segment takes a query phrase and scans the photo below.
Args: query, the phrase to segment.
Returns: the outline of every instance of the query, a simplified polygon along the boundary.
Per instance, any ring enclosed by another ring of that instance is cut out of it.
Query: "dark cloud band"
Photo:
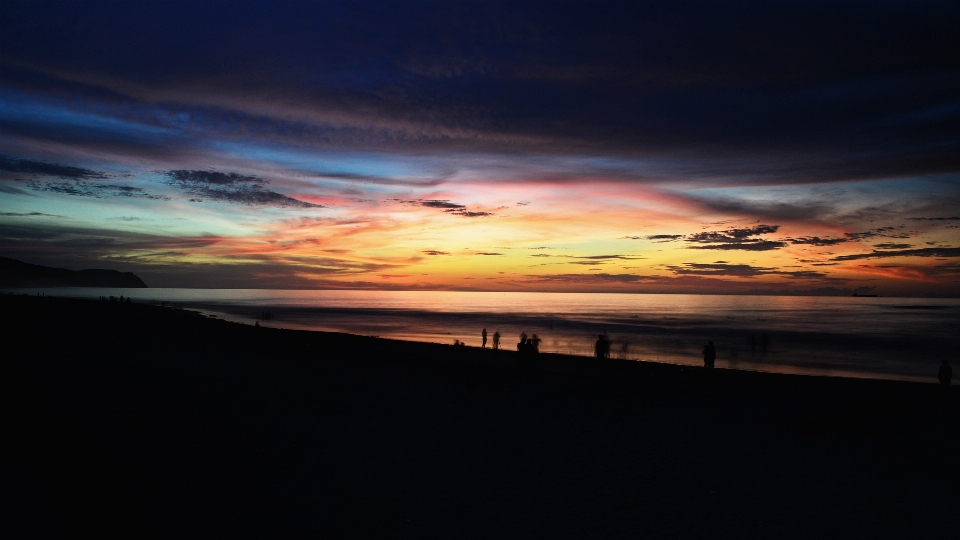
[[[213,171],[173,170],[167,173],[167,183],[198,199],[190,199],[198,203],[207,200],[253,206],[265,206],[303,208],[322,208],[322,205],[305,202],[265,189],[267,181],[257,177],[242,175],[238,173],[225,173]]]
[[[43,162],[24,159],[19,159],[0,156],[0,171],[4,171],[24,174],[83,180],[94,179],[102,179],[107,177],[104,173],[82,168],[58,164],[54,164]]]

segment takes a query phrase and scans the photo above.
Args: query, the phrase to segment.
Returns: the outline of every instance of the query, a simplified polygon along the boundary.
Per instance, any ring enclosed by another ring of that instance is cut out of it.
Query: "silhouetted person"
[[[938,374],[938,378],[941,384],[946,387],[950,384],[952,376],[952,369],[949,364],[948,360],[944,359],[939,369]]]
[[[535,346],[532,338],[527,338],[526,340],[517,344],[518,351],[522,357],[534,356],[538,352]]]
[[[532,347],[532,352],[537,353],[539,352],[539,345],[542,340],[536,335],[538,334],[533,334],[531,339],[528,341],[531,343]]]
[[[487,330],[484,328],[482,331],[482,348],[486,348],[487,338]]]
[[[609,355],[609,341],[606,335],[600,334],[597,341],[595,345],[595,354],[596,358],[601,359],[606,359]]]
[[[499,331],[496,331],[493,336],[493,341],[492,346],[494,350],[499,350],[500,344],[500,335]]]
[[[527,339],[527,334],[523,331],[522,331],[519,338],[520,343],[525,343]]]
[[[714,368],[716,356],[716,350],[714,345],[712,341],[708,341],[708,344],[703,348],[704,367],[710,369]]]

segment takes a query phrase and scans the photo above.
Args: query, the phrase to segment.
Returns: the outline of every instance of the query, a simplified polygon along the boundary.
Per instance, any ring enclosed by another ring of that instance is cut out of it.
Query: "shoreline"
[[[326,295],[300,300],[287,294],[273,297],[268,290],[235,299],[226,294],[192,297],[180,290],[147,291],[92,289],[88,292],[50,289],[48,295],[132,294],[137,303],[173,304],[235,322],[253,324],[261,311],[274,311],[277,317],[264,325],[310,331],[339,332],[426,343],[451,344],[455,338],[478,347],[480,327],[499,328],[505,337],[525,331],[545,337],[541,352],[591,357],[597,332],[609,332],[614,344],[613,356],[619,359],[701,367],[701,350],[707,339],[717,342],[719,367],[746,371],[908,381],[936,384],[935,374],[942,359],[953,357],[953,337],[960,329],[955,316],[960,306],[945,300],[925,301],[913,306],[881,298],[882,305],[860,308],[835,300],[825,308],[791,302],[782,308],[764,303],[720,302],[711,316],[699,317],[699,304],[682,304],[674,309],[664,297],[649,304],[621,305],[580,299],[573,310],[548,298],[529,307],[526,302],[487,296],[474,305],[438,296],[438,305],[396,297]],[[514,341],[507,337],[505,345],[512,350]],[[854,322],[862,318],[869,326]],[[588,317],[578,315],[586,308]]]
[[[22,495],[13,509],[35,527],[55,533],[127,533],[150,528],[168,534],[291,535],[437,537],[704,537],[841,538],[854,536],[951,538],[957,529],[957,517],[944,510],[959,503],[960,389],[908,382],[736,371],[547,354],[524,360],[513,353],[340,334],[254,327],[150,305],[2,295],[0,309],[8,315],[3,341],[23,345],[3,363],[13,387],[12,489]]]

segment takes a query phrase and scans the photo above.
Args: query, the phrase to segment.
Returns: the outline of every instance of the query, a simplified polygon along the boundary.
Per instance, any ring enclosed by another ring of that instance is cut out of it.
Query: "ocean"
[[[341,332],[395,339],[452,344],[456,339],[479,348],[482,329],[487,328],[490,348],[494,332],[500,332],[502,348],[515,350],[520,332],[541,337],[540,351],[590,356],[599,333],[609,335],[612,358],[702,366],[702,348],[711,339],[717,347],[717,367],[772,372],[936,382],[937,369],[943,359],[956,359],[960,344],[960,299],[642,294],[521,293],[398,291],[199,289],[150,288],[140,289],[49,288],[45,289],[6,289],[5,293],[92,298],[124,295],[135,302],[171,305],[238,322],[285,328]]]

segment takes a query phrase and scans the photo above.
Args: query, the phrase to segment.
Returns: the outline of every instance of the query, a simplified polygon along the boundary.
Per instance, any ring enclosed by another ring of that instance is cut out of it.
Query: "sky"
[[[0,3],[0,255],[47,266],[131,270],[153,287],[369,289],[747,294],[870,294],[908,296],[960,296],[960,3],[954,2],[231,2],[4,2]]]

